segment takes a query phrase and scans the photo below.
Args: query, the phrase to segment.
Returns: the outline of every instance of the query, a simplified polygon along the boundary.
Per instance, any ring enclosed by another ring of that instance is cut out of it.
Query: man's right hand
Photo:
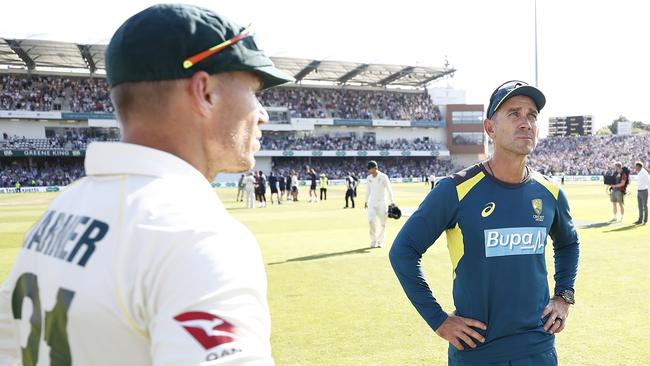
[[[439,326],[435,333],[447,341],[460,351],[464,350],[464,348],[460,341],[461,340],[472,348],[476,348],[477,346],[474,340],[484,343],[486,339],[473,329],[471,327],[479,328],[483,330],[487,329],[486,325],[480,321],[468,318],[464,318],[453,314],[449,314],[448,318]]]

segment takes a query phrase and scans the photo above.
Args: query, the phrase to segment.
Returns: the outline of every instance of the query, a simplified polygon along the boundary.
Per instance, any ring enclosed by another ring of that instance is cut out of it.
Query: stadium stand
[[[623,165],[632,166],[636,160],[650,162],[650,135],[633,135],[621,136],[612,135],[608,136],[581,136],[559,137],[549,137],[541,140],[536,149],[531,156],[529,163],[535,169],[544,174],[551,175],[557,174],[576,175],[602,175],[612,170],[615,161],[621,161]]]
[[[385,90],[364,90],[333,88],[291,88],[276,88],[262,92],[259,97],[263,105],[270,107],[286,107],[290,110],[292,117],[313,118],[382,119],[401,120],[442,120],[442,116],[438,107],[433,105],[429,95],[425,92],[412,92]],[[0,75],[0,110],[50,111],[59,110],[77,112],[113,112],[114,108],[110,100],[107,82],[102,78],[90,78],[13,74]]]
[[[289,171],[294,170],[300,174],[304,174],[305,166],[310,165],[318,174],[325,173],[331,179],[344,179],[350,171],[360,178],[365,178],[368,174],[366,168],[367,160],[355,158],[322,158],[318,159],[302,158],[280,158],[274,160],[273,171],[279,174],[285,174]],[[398,157],[386,157],[384,158],[372,158],[378,162],[380,170],[392,178],[418,178],[427,176],[433,172],[437,176],[445,176],[452,172],[453,168],[450,160],[441,160],[424,157],[412,157],[407,159]]]
[[[260,99],[263,105],[271,107],[288,107],[291,112],[292,117],[305,118],[331,118],[364,119],[417,120],[442,120],[442,116],[438,107],[433,105],[429,95],[425,92],[403,92],[388,90],[373,90],[306,88],[283,87],[268,90],[260,94]]]
[[[350,150],[354,151],[363,150],[400,150],[429,151],[440,150],[441,144],[427,140],[418,138],[410,140],[404,139],[397,139],[376,141],[375,137],[369,136],[358,138],[354,136],[350,137],[337,137],[326,135],[310,137],[297,137],[292,135],[270,136],[264,135],[261,145],[263,150]]]
[[[17,180],[24,186],[66,185],[85,175],[82,159],[60,159],[39,159],[30,167],[25,160],[15,160],[10,163],[0,163],[0,187],[14,187]],[[344,179],[350,171],[360,178],[365,178],[367,174],[365,168],[366,160],[351,158],[324,158],[311,160],[307,158],[281,158],[274,161],[273,171],[277,174],[285,174],[293,169],[298,173],[301,179],[306,179],[304,167],[308,165],[314,168],[318,174],[323,173],[327,174],[330,179]],[[427,158],[411,158],[407,159],[394,157],[376,158],[382,171],[386,173],[392,178],[411,178],[427,176],[433,172],[437,176],[444,176],[452,172],[453,168],[450,161]]]
[[[45,111],[60,110],[76,112],[113,112],[114,108],[109,97],[108,84],[104,78],[88,78],[14,74],[0,74],[0,110],[14,110]]]
[[[332,70],[338,70],[342,64],[349,66],[347,73],[339,71],[330,75],[337,85],[323,86],[296,85],[271,89],[259,94],[261,103],[267,107],[286,108],[292,118],[310,118],[362,120],[444,121],[440,109],[434,104],[424,88],[409,90],[389,88],[385,80],[396,80],[390,74],[374,81],[372,72],[356,74],[351,70],[365,70],[363,66],[337,63]],[[103,77],[7,73],[0,73],[0,111],[62,111],[92,113],[113,113],[114,109],[110,101],[108,85]],[[614,160],[630,166],[637,160],[650,162],[650,135],[632,135],[628,136],[595,136],[553,137],[542,139],[528,161],[532,167],[544,174],[589,175],[601,175],[611,171]],[[262,143],[262,150],[281,150],[304,151],[312,150],[361,151],[395,150],[410,151],[435,151],[447,148],[439,141],[423,137],[398,138],[379,140],[372,134],[357,132],[342,137],[333,131],[329,134],[299,134],[294,131],[265,131]],[[39,157],[34,159],[25,157],[6,157],[0,161],[0,185],[13,187],[18,180],[24,185],[64,185],[84,175],[81,157]],[[74,127],[45,132],[48,138],[29,138],[3,133],[0,124],[0,149],[11,151],[20,150],[83,151],[91,141],[115,141],[120,138],[116,133],[100,134],[87,127]],[[361,177],[365,177],[364,158],[340,157],[301,158],[288,156],[272,158],[272,168],[278,172],[294,169],[300,173],[307,164],[333,178],[342,178],[351,170]],[[394,178],[419,177],[433,173],[442,176],[463,167],[453,167],[450,161],[436,158],[435,157],[377,157],[384,171]],[[429,74],[412,74],[414,79],[407,78],[399,79],[407,86],[415,87],[453,71],[428,70]],[[301,73],[311,70],[305,60],[279,59],[287,68],[298,67],[293,74],[299,74],[308,79],[317,75]],[[353,75],[358,84],[344,86],[347,75]],[[326,64],[321,64],[320,78],[327,80]],[[387,65],[377,65],[377,72],[388,72]],[[454,143],[464,142],[465,137],[454,136]]]
[[[23,186],[65,186],[85,175],[83,161],[79,159],[71,159],[49,158],[47,159],[36,159],[30,165],[26,159],[14,160],[10,162],[5,162],[0,159],[0,187],[14,187],[17,181]]]
[[[533,168],[546,175],[602,175],[612,170],[613,162],[620,161],[631,167],[636,160],[650,162],[650,135],[631,135],[629,136],[595,136],[553,137],[542,139],[528,162]],[[48,185],[61,183],[64,185],[84,175],[81,159],[38,159],[31,166],[19,159],[8,163],[3,161],[0,172],[0,187],[14,187],[17,178],[23,185],[31,185],[33,179]],[[353,141],[346,139],[330,139],[321,137],[313,139],[275,140],[266,139],[263,145],[265,149],[277,149],[290,148],[294,150],[326,148],[331,147],[354,150],[369,150],[374,147],[401,149],[407,147],[415,151],[420,147],[428,149],[431,143],[414,140],[397,140],[375,144],[372,139]],[[302,173],[305,165],[311,165],[318,173],[325,172],[331,179],[344,178],[350,170],[361,177],[365,177],[364,160],[357,158],[323,158],[318,159],[308,158],[277,158],[273,160],[273,171],[284,172],[292,170]],[[437,176],[443,176],[463,167],[453,167],[450,161],[421,157],[401,158],[397,157],[376,158],[385,172],[394,178],[421,177],[432,172]],[[60,136],[47,139],[25,139],[16,136],[0,139],[0,148],[48,150],[85,149],[87,143],[96,140],[117,140],[104,138],[92,138],[81,134],[72,138]]]
[[[10,137],[5,134],[4,138],[0,140],[0,149],[25,150],[85,150],[88,144],[93,141],[118,141],[120,138],[92,137],[82,135],[66,136],[60,135],[55,137],[43,139],[33,139],[15,136]]]

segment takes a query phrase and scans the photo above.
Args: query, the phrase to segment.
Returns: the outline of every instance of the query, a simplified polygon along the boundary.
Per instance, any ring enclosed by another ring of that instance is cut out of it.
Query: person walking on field
[[[646,225],[648,221],[648,191],[650,188],[650,174],[644,167],[643,163],[639,161],[635,163],[635,169],[637,173],[637,198],[638,202],[639,218],[634,224],[639,225],[641,224]]]
[[[378,166],[376,161],[371,161],[367,163],[368,173],[365,199],[366,197],[365,206],[368,215],[370,239],[370,248],[380,248],[384,245],[385,239],[385,229],[388,211],[388,204],[392,205],[396,205],[390,181],[387,175],[378,170]],[[385,199],[388,198],[388,203]]]
[[[255,190],[256,180],[252,172],[245,176],[244,181],[246,201],[246,208],[254,208],[255,203],[257,200],[257,195]]]
[[[278,204],[281,204],[281,200],[279,195],[278,192],[278,179],[273,173],[273,171],[271,171],[268,177],[268,182],[271,194],[270,193],[270,198],[272,205],[273,203],[273,195],[275,195]]]
[[[320,176],[320,200],[327,200],[327,195],[328,179],[327,175],[325,173],[321,173]]]
[[[244,180],[245,176],[246,175],[242,174],[239,179],[237,185],[238,190],[237,193],[236,202],[240,202],[243,201],[244,197],[244,187],[245,189]]]
[[[350,207],[349,205],[349,201],[351,201],[351,208],[354,209],[355,207],[355,192],[356,186],[357,184],[355,179],[353,178],[352,173],[348,173],[348,175],[345,180],[346,188],[345,200],[345,204],[344,209],[346,209]]]

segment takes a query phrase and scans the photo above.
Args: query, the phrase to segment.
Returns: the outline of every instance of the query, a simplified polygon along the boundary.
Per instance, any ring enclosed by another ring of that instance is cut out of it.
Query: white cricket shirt
[[[248,190],[253,191],[255,187],[255,178],[251,175],[247,175],[244,179],[245,189]]]
[[[0,365],[20,361],[20,346],[41,365],[51,365],[51,352],[75,365],[119,366],[169,365],[273,365],[270,344],[270,319],[266,297],[266,276],[258,244],[249,230],[230,216],[207,180],[191,165],[171,154],[142,146],[123,143],[92,143],[88,148],[85,164],[87,175],[64,191],[52,202],[43,216],[28,232],[13,269],[0,291]]]
[[[394,203],[393,193],[391,186],[390,181],[387,175],[382,172],[378,172],[377,176],[368,175],[367,178],[366,197],[366,201],[370,207],[386,205],[386,195],[388,195],[389,203]]]
[[[640,190],[649,189],[650,187],[650,174],[645,168],[641,168],[641,169],[637,174],[637,189]]]

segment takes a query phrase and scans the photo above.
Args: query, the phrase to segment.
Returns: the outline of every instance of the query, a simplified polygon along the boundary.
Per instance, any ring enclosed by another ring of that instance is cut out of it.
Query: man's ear
[[[215,78],[211,78],[207,72],[203,71],[197,71],[190,79],[188,86],[192,105],[197,113],[204,117],[210,116],[213,112],[215,106],[218,101],[218,96],[217,89],[215,84],[218,82]]]
[[[493,120],[486,118],[483,123],[485,132],[487,133],[490,138],[494,140],[495,133],[494,130],[495,124]]]

